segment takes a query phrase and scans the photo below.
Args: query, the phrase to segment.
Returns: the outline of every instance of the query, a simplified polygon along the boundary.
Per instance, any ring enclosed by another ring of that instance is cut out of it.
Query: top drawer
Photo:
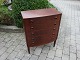
[[[59,16],[47,16],[49,17],[44,17],[32,19],[28,19],[30,20],[31,29],[36,30],[49,29],[53,30],[52,29],[57,25],[59,25],[60,20],[59,22],[60,19]]]

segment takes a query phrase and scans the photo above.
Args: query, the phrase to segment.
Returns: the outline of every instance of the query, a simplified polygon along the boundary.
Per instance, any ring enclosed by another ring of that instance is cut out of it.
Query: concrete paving
[[[62,12],[62,17],[61,22],[60,29],[56,45],[57,46],[53,47],[53,42],[48,44],[36,47],[31,48],[31,54],[28,54],[27,48],[25,40],[25,36],[24,33],[12,33],[0,32],[0,60],[80,60],[80,1],[74,1],[70,0],[72,1],[68,0],[70,1],[64,0],[51,0],[50,2],[57,7],[60,12]]]

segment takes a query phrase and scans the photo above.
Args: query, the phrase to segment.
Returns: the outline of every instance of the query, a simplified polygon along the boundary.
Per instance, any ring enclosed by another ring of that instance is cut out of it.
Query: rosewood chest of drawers
[[[54,41],[54,47],[58,36],[58,33],[60,24],[61,16],[62,14],[55,9],[53,8],[49,8],[47,9],[43,9],[35,10],[23,11],[21,12],[23,19],[24,26],[26,38],[27,48],[28,46],[28,51],[30,54],[30,47],[38,46],[41,45],[49,43]]]

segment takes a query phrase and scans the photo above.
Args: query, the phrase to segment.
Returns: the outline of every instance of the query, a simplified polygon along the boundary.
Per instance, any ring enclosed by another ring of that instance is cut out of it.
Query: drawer
[[[44,31],[45,30],[41,31],[40,30],[38,31],[34,31],[34,33],[32,33],[31,38],[31,42],[32,46],[36,46],[48,43],[53,41],[56,40],[57,35],[57,31],[46,30]]]
[[[47,29],[43,29],[37,30],[31,29],[31,33],[30,31],[31,36],[33,36],[44,35],[48,34],[49,35],[54,35],[52,34],[56,35],[58,32],[58,26],[56,26],[54,27],[50,29],[51,28]]]
[[[57,37],[55,37],[51,35],[50,36],[46,35],[42,35],[40,36],[36,36],[33,38],[32,39],[32,43],[31,41],[32,46],[37,46],[49,43],[57,39],[55,38]]]
[[[53,29],[54,27],[58,27],[60,23],[60,16],[59,15],[57,16],[50,16],[45,18],[45,17],[33,19],[30,19],[30,23],[31,27],[30,28],[35,30],[48,29]]]
[[[54,30],[33,30],[32,32],[31,30],[31,35],[37,36],[38,35],[50,34],[55,33]]]

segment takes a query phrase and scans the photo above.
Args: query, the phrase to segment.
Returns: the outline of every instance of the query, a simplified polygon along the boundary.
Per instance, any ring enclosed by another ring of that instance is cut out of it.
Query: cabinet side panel
[[[30,23],[28,19],[24,20],[23,20],[25,33],[26,41],[27,46],[30,47],[31,45],[31,40],[30,27]]]

